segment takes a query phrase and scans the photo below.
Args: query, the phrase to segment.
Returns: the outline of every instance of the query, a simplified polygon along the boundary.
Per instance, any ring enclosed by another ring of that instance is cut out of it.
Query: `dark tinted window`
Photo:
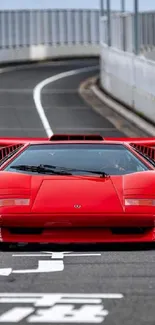
[[[60,167],[72,168],[81,169],[98,170],[102,170],[107,173],[115,175],[128,173],[140,171],[149,169],[123,145],[99,144],[50,144],[48,145],[33,145],[28,148],[9,165],[6,169],[17,172],[17,170],[12,170],[11,167],[13,165],[32,165],[36,166],[41,164],[46,165],[54,165]]]

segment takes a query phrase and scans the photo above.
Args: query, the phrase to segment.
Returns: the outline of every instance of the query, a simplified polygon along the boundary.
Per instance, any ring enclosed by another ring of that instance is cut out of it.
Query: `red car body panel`
[[[0,179],[0,199],[8,198],[30,198],[30,204],[27,206],[6,206],[0,207],[0,242],[43,242],[68,243],[72,242],[76,243],[97,242],[150,242],[155,240],[155,206],[125,206],[124,202],[125,198],[142,198],[155,199],[155,193],[154,189],[155,179],[154,167],[143,157],[138,154],[130,144],[133,144],[150,148],[155,146],[155,138],[114,139],[108,138],[97,140],[91,140],[91,143],[116,143],[123,144],[150,167],[150,171],[142,172],[120,176],[112,176],[105,178],[100,178],[97,176],[68,176],[32,175],[3,171],[4,167],[31,144],[38,144],[42,143],[47,144],[52,143],[52,140],[42,138],[38,139],[22,138],[4,138],[0,140],[0,151],[17,145],[21,145],[18,151],[1,166]],[[68,135],[68,140],[57,139],[57,144],[66,143],[90,143],[89,139],[79,140],[71,140]],[[138,233],[134,233],[135,229],[144,228],[142,232]]]

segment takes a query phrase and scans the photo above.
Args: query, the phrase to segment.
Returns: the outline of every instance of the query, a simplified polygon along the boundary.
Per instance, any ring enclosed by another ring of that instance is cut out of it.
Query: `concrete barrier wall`
[[[151,48],[147,47],[149,48],[143,49],[143,55],[144,55],[146,59],[150,60],[155,61],[155,47],[149,47]]]
[[[113,48],[108,48],[106,44],[101,44],[101,65],[100,78],[102,87],[110,94],[123,103],[131,107],[131,109],[142,114],[155,123],[155,61],[148,60],[144,57],[138,57],[133,54],[121,51]]]
[[[49,59],[61,58],[70,57],[80,57],[87,56],[85,57],[99,56],[100,54],[100,45],[93,46],[91,45],[80,45],[74,44],[76,45],[59,45],[54,47],[50,46],[40,45],[34,45],[29,47],[10,49],[6,49],[0,50],[0,63],[20,62],[21,61],[31,61]]]

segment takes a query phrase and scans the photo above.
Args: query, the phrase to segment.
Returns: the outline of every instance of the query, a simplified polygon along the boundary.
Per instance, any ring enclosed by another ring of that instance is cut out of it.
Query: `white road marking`
[[[104,309],[104,305],[94,306],[83,306],[80,308],[76,310],[73,305],[69,304],[71,305],[64,305],[66,306],[60,305],[56,306],[46,309],[39,309],[36,314],[29,317],[28,320],[29,323],[47,323],[90,323],[88,322],[95,323],[102,323],[107,315],[108,315],[108,311]]]
[[[85,254],[79,253],[79,254],[67,252],[48,252],[50,251],[39,254],[14,254],[11,256],[18,257],[49,257],[54,260],[50,261],[46,260],[39,260],[38,263],[38,267],[35,269],[26,269],[14,270],[11,268],[1,268],[0,271],[0,276],[8,276],[12,273],[19,274],[25,274],[38,273],[42,273],[59,272],[64,270],[64,263],[63,259],[65,256],[72,257],[100,256],[102,255],[99,253],[93,253],[95,254],[87,253],[83,253]]]
[[[2,314],[0,314],[0,323],[6,322],[11,323],[16,323],[24,321],[30,323],[89,323],[102,323],[105,319],[105,317],[110,313],[104,308],[103,299],[122,299],[124,295],[120,294],[75,294],[60,294],[62,293],[50,294],[34,293],[30,294],[16,293],[11,294],[7,293],[2,293],[0,296],[0,304],[9,304],[20,304],[6,311]],[[27,308],[26,304],[31,305],[32,303],[32,307],[28,306]],[[26,305],[21,307],[20,307],[22,303]]]
[[[0,298],[0,304],[1,304],[5,303],[3,304],[9,303],[14,304],[18,303],[23,304],[27,304],[34,303],[35,305],[36,301],[36,297],[32,297],[31,299],[31,295],[30,293],[30,297],[22,298],[24,297],[20,297],[19,298],[17,293],[16,295],[17,297],[11,296],[11,298],[9,294],[6,294],[9,296],[5,298],[5,294],[4,293],[4,297]],[[2,295],[3,297],[3,294]]]
[[[59,80],[63,78],[69,77],[75,75],[86,72],[93,71],[97,70],[98,66],[92,66],[94,67],[89,67],[81,68],[74,70],[72,70],[55,75],[44,80],[37,84],[33,91],[33,97],[37,111],[39,115],[45,131],[48,137],[51,137],[53,134],[53,132],[45,113],[41,101],[41,93],[43,88],[50,83],[52,83]]]
[[[67,293],[63,294],[59,293],[54,294],[48,293],[45,294],[41,293],[0,293],[0,297],[5,297],[9,297],[10,300],[7,301],[9,303],[13,302],[11,301],[12,298],[17,297],[19,298],[18,302],[20,303],[21,300],[20,299],[24,297],[28,297],[30,299],[34,297],[36,302],[35,306],[51,306],[51,301],[54,301],[54,303],[58,302],[60,299],[64,299],[66,300],[69,298],[84,298],[88,299],[88,298],[92,299],[96,298],[105,299],[121,299],[124,297],[123,294],[117,293],[112,293],[98,294],[94,293],[88,294],[72,293],[74,294]],[[32,302],[31,300],[27,301],[27,303]],[[45,304],[44,305],[44,300],[47,303]],[[0,304],[1,302],[1,298],[0,299]],[[49,305],[46,304],[49,302]],[[90,302],[91,304],[91,299]]]
[[[12,268],[1,268],[0,271],[0,276],[9,276],[12,272]]]
[[[43,273],[56,272],[63,271],[64,269],[64,265],[63,261],[48,261],[42,260],[44,261],[39,260],[41,261],[38,261],[38,268],[36,269],[32,269],[16,270],[12,271],[12,273],[24,274],[29,273]]]
[[[51,253],[52,258],[57,259],[63,258],[65,256],[79,257],[80,255],[80,257],[85,256],[101,256],[101,254],[100,253],[88,254],[66,254],[66,252],[63,256],[63,253]],[[16,257],[45,257],[46,255],[46,257],[49,255],[45,254],[14,254],[11,256]]]
[[[49,261],[42,260],[38,261],[38,267],[35,269],[31,269],[15,270],[11,269],[13,268],[0,269],[0,276],[8,276],[12,273],[20,274],[35,273],[46,273],[55,272],[59,272],[64,270],[64,264],[63,260],[55,261]]]
[[[98,304],[102,302],[102,300],[100,299],[95,298],[97,299],[93,299],[89,300],[91,299],[81,298],[66,298],[68,299],[64,299],[63,302],[64,303],[74,303],[78,304],[77,303],[81,304],[86,303],[84,304],[88,303],[89,305],[89,303],[94,304]]]
[[[85,303],[98,304],[102,302],[102,300],[98,298],[94,299],[80,298],[73,298],[75,297],[71,298],[63,299],[62,302],[63,304],[70,303],[80,303],[78,304]],[[15,298],[14,297],[12,298],[11,296],[11,304],[18,303],[20,302],[20,304],[26,304],[35,303],[36,301],[36,299],[34,298],[20,298],[19,300],[19,297]],[[10,303],[10,298],[1,298],[0,300],[0,304],[2,303],[7,304],[5,303]],[[47,306],[47,302],[45,300],[44,302],[44,306]],[[48,306],[51,306],[51,300],[50,303],[49,302]]]
[[[21,321],[26,317],[30,315],[34,310],[34,308],[26,307],[27,308],[20,307],[16,307],[18,308],[14,308],[7,312],[3,314],[0,318],[0,322],[7,322],[5,323],[10,322],[17,323]]]

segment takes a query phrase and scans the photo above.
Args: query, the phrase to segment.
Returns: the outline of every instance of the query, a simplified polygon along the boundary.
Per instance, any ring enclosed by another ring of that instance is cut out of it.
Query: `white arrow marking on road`
[[[42,260],[44,261],[39,261],[38,264],[38,268],[36,269],[16,270],[11,273],[18,273],[22,274],[29,273],[45,273],[54,272],[63,271],[64,267],[64,265],[63,261],[46,261]]]

